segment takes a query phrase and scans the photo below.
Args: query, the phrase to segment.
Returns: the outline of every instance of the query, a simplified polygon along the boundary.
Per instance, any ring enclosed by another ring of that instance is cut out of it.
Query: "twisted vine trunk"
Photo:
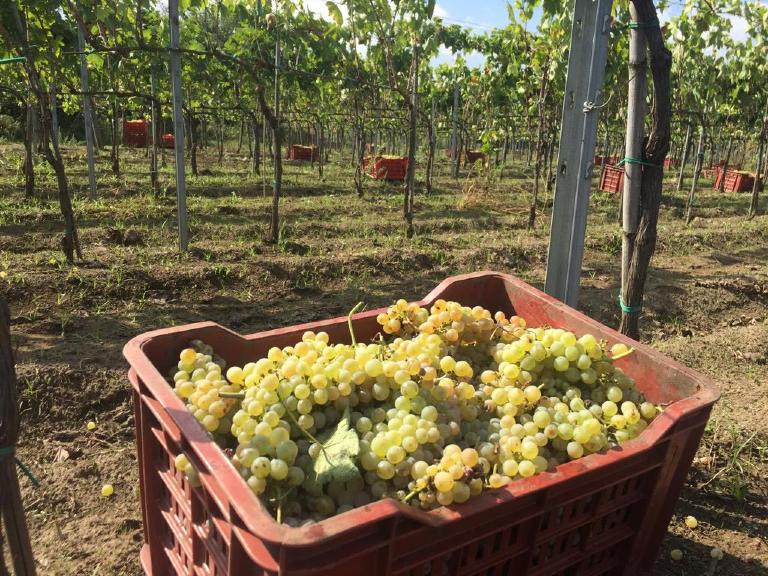
[[[651,108],[651,130],[645,141],[642,160],[654,166],[643,166],[640,195],[639,220],[636,233],[629,250],[627,275],[622,284],[623,298],[627,306],[634,311],[628,312],[622,311],[620,332],[635,339],[639,338],[639,311],[643,304],[645,283],[651,258],[656,248],[658,214],[661,201],[663,180],[663,163],[669,149],[670,141],[671,109],[670,82],[672,58],[671,52],[665,47],[662,33],[659,27],[642,28],[648,48],[650,69],[653,81],[653,102]],[[653,0],[631,0],[638,22],[657,22],[657,15]]]
[[[762,183],[762,172],[763,168],[762,164],[765,145],[768,138],[768,101],[766,107],[766,112],[759,138],[756,168],[749,213],[749,219],[753,218],[758,212],[759,191]]]
[[[432,190],[432,181],[434,165],[434,158],[436,147],[436,136],[434,128],[435,111],[436,105],[436,101],[433,97],[430,117],[427,124],[428,136],[428,152],[426,172],[426,182],[425,186],[427,194],[430,194]]]
[[[10,7],[16,29],[14,35],[0,23],[0,35],[8,45],[17,49],[27,56],[24,66],[30,90],[36,100],[36,109],[39,110],[40,140],[41,153],[55,173],[58,186],[58,199],[65,227],[65,234],[62,241],[62,249],[68,261],[73,263],[75,254],[82,259],[82,255],[75,222],[64,164],[59,147],[55,127],[55,108],[51,109],[51,101],[55,107],[55,92],[48,94],[44,88],[36,67],[34,55],[24,33],[26,27],[15,2],[11,2]]]
[[[417,100],[418,88],[418,70],[419,66],[418,51],[418,47],[414,46],[414,52],[412,90],[409,106],[408,156],[408,160],[404,196],[404,217],[406,225],[406,235],[409,239],[414,235],[413,218],[413,208],[415,188],[415,160],[417,141],[416,137],[417,129],[417,124],[418,104]]]
[[[36,572],[21,496],[13,453],[19,434],[19,421],[17,403],[17,384],[13,351],[10,334],[10,313],[5,299],[0,296],[0,448],[11,452],[0,456],[0,543],[0,574],[8,574],[2,554],[3,546],[3,523],[5,527],[7,544],[11,554],[14,573],[18,576],[35,576]]]
[[[689,158],[690,143],[692,127],[690,121],[687,126],[682,152],[680,159],[679,173],[676,188],[676,192],[680,192],[682,188],[684,177],[684,170]]]
[[[548,86],[548,76],[549,60],[544,67],[542,75],[538,104],[538,125],[536,141],[535,158],[534,188],[529,212],[528,227],[530,229],[534,228],[535,224],[538,198],[542,165],[542,158],[544,155],[543,146],[545,115],[545,101],[547,96]]]
[[[263,132],[263,126],[257,123],[255,119],[252,119],[251,127],[247,129],[249,136],[249,142],[251,139],[251,131],[253,134],[252,144],[249,144],[249,148],[251,157],[251,171],[253,175],[260,175],[261,173],[260,169],[261,157],[261,132]]]
[[[25,191],[25,195],[29,198],[34,195],[35,183],[33,148],[34,120],[34,107],[31,94],[27,97],[26,117],[24,139],[24,146],[25,150],[24,161]]]

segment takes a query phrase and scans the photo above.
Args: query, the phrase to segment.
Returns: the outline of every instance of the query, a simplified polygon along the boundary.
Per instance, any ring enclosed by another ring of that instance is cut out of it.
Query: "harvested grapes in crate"
[[[645,399],[621,368],[621,359],[633,351],[622,343],[610,348],[591,334],[576,334],[556,327],[528,325],[524,318],[439,299],[428,309],[401,299],[376,318],[381,330],[371,342],[336,343],[325,332],[307,332],[293,346],[271,348],[266,355],[241,366],[227,366],[211,347],[198,340],[182,351],[173,379],[175,390],[198,421],[222,448],[231,449],[231,461],[245,482],[281,522],[291,525],[317,521],[384,498],[393,498],[422,510],[462,503],[482,493],[551,470],[568,461],[610,449],[641,434],[661,409]],[[175,463],[195,483],[195,469],[182,454]]]

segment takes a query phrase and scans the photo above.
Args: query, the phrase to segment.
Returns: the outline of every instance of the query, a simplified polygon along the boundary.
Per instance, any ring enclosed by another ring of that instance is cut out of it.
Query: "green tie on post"
[[[8,58],[0,59],[0,65],[15,63],[22,62],[26,60],[26,56],[19,56],[17,57],[12,57]]]

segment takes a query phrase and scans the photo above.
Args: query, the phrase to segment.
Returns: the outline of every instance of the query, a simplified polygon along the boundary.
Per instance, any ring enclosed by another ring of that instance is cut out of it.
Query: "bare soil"
[[[65,263],[59,249],[62,227],[55,199],[53,175],[42,164],[38,167],[39,196],[24,199],[19,146],[2,146],[0,169],[0,290],[12,308],[23,425],[19,455],[41,482],[36,490],[22,477],[23,495],[40,575],[94,574],[138,575],[142,531],[132,405],[121,348],[133,335],[159,327],[212,319],[243,334],[347,313],[360,299],[372,307],[386,305],[398,297],[419,298],[446,276],[487,268],[515,274],[538,287],[543,285],[551,201],[541,206],[536,229],[526,231],[531,169],[516,163],[487,189],[476,178],[450,180],[444,158],[440,160],[433,195],[416,197],[417,237],[408,241],[403,234],[400,186],[372,183],[362,199],[355,195],[348,159],[334,155],[322,183],[310,166],[288,162],[282,213],[285,225],[279,245],[265,245],[270,199],[262,194],[262,178],[248,176],[248,160],[229,153],[222,166],[203,151],[198,162],[208,175],[189,178],[191,251],[184,257],[177,255],[171,164],[161,174],[167,194],[157,198],[150,193],[146,158],[141,151],[123,151],[123,177],[111,177],[106,153],[99,159],[99,201],[84,200],[86,180],[82,148],[66,147],[85,259],[73,266]],[[715,573],[742,576],[768,575],[768,352],[768,314],[767,215],[747,221],[748,195],[718,194],[703,180],[693,224],[684,226],[680,195],[670,193],[661,210],[659,245],[648,281],[642,340],[720,382],[722,392],[664,540],[655,573],[673,576],[706,574],[715,544],[726,552]],[[617,223],[618,197],[595,191],[591,203],[579,308],[607,325],[617,326],[620,232]],[[687,529],[681,520],[690,513],[700,521],[697,530]],[[111,499],[99,496],[105,482],[116,487]],[[672,548],[684,551],[682,562],[668,559]],[[92,433],[85,426],[91,419],[98,425]]]

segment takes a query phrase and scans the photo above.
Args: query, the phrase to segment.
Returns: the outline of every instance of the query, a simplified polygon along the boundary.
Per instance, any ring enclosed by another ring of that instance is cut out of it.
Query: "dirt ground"
[[[39,196],[24,199],[19,146],[0,146],[0,291],[11,304],[23,426],[19,455],[41,482],[36,490],[22,477],[23,495],[40,575],[140,575],[138,552],[143,538],[131,400],[121,348],[133,335],[159,327],[210,319],[243,333],[345,314],[361,299],[370,307],[384,306],[397,297],[419,298],[446,276],[483,269],[514,273],[539,288],[543,285],[551,201],[542,204],[535,230],[526,230],[530,168],[516,162],[485,192],[472,175],[453,182],[441,158],[434,193],[416,196],[416,237],[408,241],[403,234],[400,187],[369,182],[363,199],[355,195],[348,160],[334,155],[322,183],[310,166],[288,163],[282,213],[285,223],[278,246],[264,244],[270,199],[262,195],[262,178],[249,176],[247,159],[229,153],[222,166],[204,152],[199,164],[207,175],[189,178],[191,250],[184,258],[177,255],[171,157],[161,175],[166,194],[156,198],[149,190],[146,159],[141,151],[123,151],[123,176],[111,176],[107,151],[99,158],[99,200],[84,200],[86,178],[83,147],[66,147],[85,259],[67,266],[59,249],[62,228],[55,198],[53,173],[41,164],[38,169]],[[749,195],[715,193],[704,179],[691,226],[683,224],[683,194],[669,191],[661,211],[658,248],[648,282],[642,339],[659,350],[718,380],[722,391],[669,528],[654,572],[660,575],[690,576],[706,574],[712,545],[726,551],[714,574],[743,576],[768,575],[768,352],[768,243],[768,215],[747,220]],[[597,192],[592,194],[579,308],[609,326],[618,326],[618,284],[621,243],[616,196]],[[687,529],[681,520],[690,513],[700,521],[697,530]],[[99,495],[102,484],[113,483],[116,492],[109,500]],[[672,548],[683,550],[683,561],[668,559]],[[138,232],[127,244],[120,241],[127,229]],[[90,419],[98,424],[94,432],[85,430]]]

